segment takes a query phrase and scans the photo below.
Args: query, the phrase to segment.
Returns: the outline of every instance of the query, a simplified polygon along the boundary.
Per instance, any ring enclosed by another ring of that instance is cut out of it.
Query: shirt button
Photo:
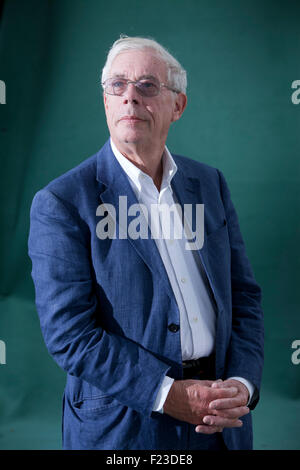
[[[197,316],[196,318],[195,316],[193,319],[194,322],[197,322],[198,320]]]
[[[182,277],[181,280],[182,283],[185,283],[186,282],[186,278]]]
[[[168,326],[169,331],[173,332],[174,333],[178,331],[179,329],[179,325],[172,323]]]

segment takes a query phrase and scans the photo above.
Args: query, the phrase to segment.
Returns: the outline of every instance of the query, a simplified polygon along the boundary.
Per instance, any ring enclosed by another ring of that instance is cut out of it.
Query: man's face
[[[140,95],[133,84],[129,84],[123,96],[106,95],[104,92],[104,102],[107,121],[111,137],[116,144],[134,144],[138,146],[145,146],[153,145],[154,143],[163,145],[165,143],[170,125],[172,121],[176,121],[181,115],[185,106],[185,95],[175,93],[162,86],[159,95],[152,97],[145,97]],[[121,76],[127,79],[134,81],[144,76],[155,76],[159,81],[168,85],[166,64],[158,57],[152,49],[145,50],[139,50],[125,51],[116,56],[112,64],[108,79],[117,76]]]

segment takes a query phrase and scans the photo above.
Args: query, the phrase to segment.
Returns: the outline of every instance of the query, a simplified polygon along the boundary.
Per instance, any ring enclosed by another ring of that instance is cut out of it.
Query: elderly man
[[[36,291],[36,302],[45,343],[54,360],[68,373],[63,400],[63,449],[252,449],[251,409],[257,404],[263,363],[263,327],[260,289],[254,280],[227,185],[221,172],[207,165],[171,153],[165,145],[170,125],[181,117],[186,105],[186,74],[176,59],[153,39],[122,37],[113,44],[102,73],[104,103],[110,139],[97,153],[50,183],[36,194],[32,203],[29,251],[33,266],[32,273]],[[180,209],[188,205],[194,209],[204,206],[204,240],[191,248],[187,243],[195,224],[195,215],[180,217]],[[181,237],[166,237],[158,228],[166,225],[160,208],[177,207],[171,223],[173,230],[187,223]],[[138,219],[140,232],[127,230],[137,204],[141,207]]]

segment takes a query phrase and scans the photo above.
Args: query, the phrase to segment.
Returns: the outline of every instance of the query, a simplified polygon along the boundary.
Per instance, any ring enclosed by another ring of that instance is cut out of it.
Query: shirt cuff
[[[255,388],[253,384],[249,381],[241,377],[230,377],[226,380],[232,379],[237,380],[244,384],[247,388],[249,392],[249,398],[248,402],[246,406],[248,406],[251,401],[254,391]]]
[[[170,389],[174,381],[174,379],[167,376],[165,376],[162,383],[153,406],[153,411],[163,413],[163,406],[164,404]]]

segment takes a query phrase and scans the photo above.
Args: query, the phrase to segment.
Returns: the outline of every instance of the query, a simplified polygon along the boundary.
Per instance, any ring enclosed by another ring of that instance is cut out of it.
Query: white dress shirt
[[[197,250],[186,250],[187,241],[182,230],[182,220],[175,210],[174,217],[170,217],[170,235],[166,234],[168,238],[159,235],[163,234],[164,227],[160,209],[162,204],[171,206],[178,202],[171,188],[171,181],[177,170],[177,167],[169,151],[166,146],[163,156],[163,174],[160,191],[156,187],[151,177],[142,171],[119,152],[111,138],[110,143],[114,154],[126,174],[139,203],[144,205],[147,209],[149,226],[163,262],[180,312],[180,328],[182,356],[183,361],[209,356],[213,352],[214,348],[216,325],[216,316],[214,303],[211,297],[211,292],[201,260]],[[163,381],[154,404],[153,411],[163,412],[163,405],[174,379],[166,376]],[[231,377],[239,380],[247,386],[251,398],[254,388],[250,382],[240,377]],[[183,236],[179,238],[172,236],[180,227]]]

